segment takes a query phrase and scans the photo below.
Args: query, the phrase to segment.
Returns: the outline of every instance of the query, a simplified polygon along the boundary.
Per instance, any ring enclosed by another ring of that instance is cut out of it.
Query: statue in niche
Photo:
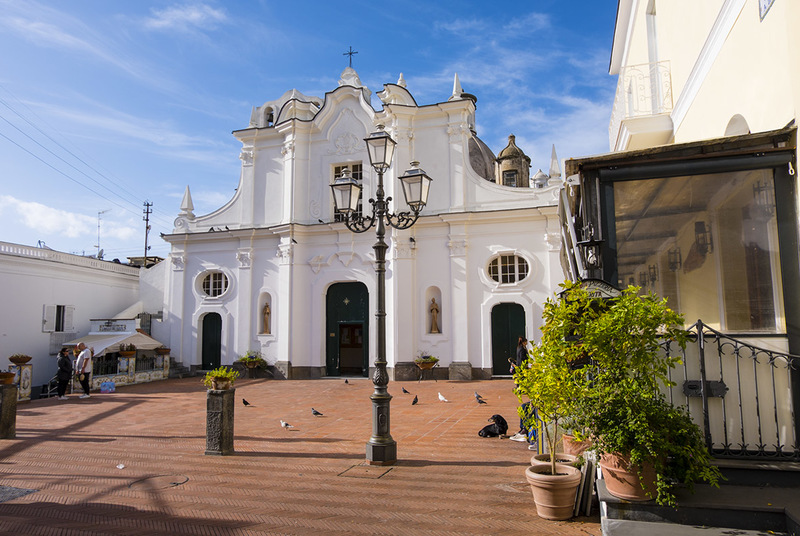
[[[270,327],[270,317],[271,313],[269,303],[265,303],[263,311],[263,327],[262,334],[271,334]]]
[[[431,318],[430,329],[429,333],[433,334],[437,334],[441,333],[439,326],[438,318],[440,310],[438,305],[435,300],[435,298],[431,298],[431,304],[429,308]]]

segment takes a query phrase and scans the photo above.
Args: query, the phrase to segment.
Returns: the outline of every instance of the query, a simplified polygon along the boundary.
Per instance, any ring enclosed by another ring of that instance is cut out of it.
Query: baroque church
[[[232,133],[241,143],[241,173],[235,195],[228,203],[207,215],[195,215],[188,185],[172,233],[162,237],[172,245],[165,277],[164,317],[172,353],[185,366],[206,369],[229,364],[249,350],[260,351],[280,376],[292,379],[369,374],[376,352],[375,319],[377,286],[373,232],[352,233],[335,210],[330,184],[346,172],[362,183],[362,213],[372,209],[366,200],[375,196],[376,175],[370,166],[364,139],[382,126],[397,144],[392,165],[383,176],[391,212],[407,211],[398,179],[413,160],[433,179],[428,200],[418,221],[406,231],[387,227],[386,320],[387,369],[392,379],[417,379],[413,360],[422,354],[439,357],[436,378],[478,379],[507,374],[519,336],[537,339],[543,303],[563,279],[557,202],[562,183],[554,149],[550,172],[530,175],[530,159],[516,146],[513,134],[497,158],[475,132],[476,97],[463,91],[456,74],[452,95],[446,102],[418,105],[402,77],[376,93],[382,108],[376,111],[371,104],[372,94],[350,66],[343,71],[337,87],[322,97],[307,96],[295,90],[253,109],[248,126]]]

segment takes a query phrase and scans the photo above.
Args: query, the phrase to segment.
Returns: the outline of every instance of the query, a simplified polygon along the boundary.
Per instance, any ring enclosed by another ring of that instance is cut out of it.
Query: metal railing
[[[709,451],[717,458],[766,459],[800,461],[800,449],[798,445],[793,402],[793,378],[800,364],[800,356],[758,347],[715,330],[699,320],[688,329],[691,335],[684,351],[664,343],[665,351],[681,355],[683,364],[671,371],[670,378],[676,384],[665,393],[674,405],[685,405],[693,419],[703,431]]]
[[[668,61],[657,62],[627,66],[620,71],[609,129],[610,148],[615,147],[622,120],[638,117],[652,116],[672,112],[673,106],[670,65]]]
[[[117,374],[119,367],[119,360],[115,353],[107,356],[94,357],[92,360],[92,372],[94,376],[101,376]]]

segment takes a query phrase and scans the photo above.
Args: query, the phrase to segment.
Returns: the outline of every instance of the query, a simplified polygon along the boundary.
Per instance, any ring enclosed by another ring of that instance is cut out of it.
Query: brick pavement
[[[514,432],[517,421],[510,380],[463,382],[391,382],[391,434],[398,443],[398,463],[390,468],[365,465],[365,444],[371,433],[370,379],[295,381],[241,380],[236,383],[235,456],[205,456],[205,390],[197,377],[123,387],[113,394],[95,394],[88,400],[37,400],[18,406],[17,439],[0,441],[0,485],[38,491],[0,503],[0,535],[206,535],[317,534],[444,535],[600,535],[599,516],[555,523],[539,519],[524,474],[530,455],[525,444],[502,439],[479,439],[477,432],[494,412],[505,416]],[[411,406],[412,395],[401,394],[401,385],[420,397],[419,405]],[[478,406],[473,396],[476,389],[489,403]],[[296,426],[292,431],[280,428],[279,418]],[[325,414],[321,417],[311,416],[311,406]],[[437,392],[441,392],[450,402],[438,402]],[[245,397],[253,406],[243,407],[240,398]]]

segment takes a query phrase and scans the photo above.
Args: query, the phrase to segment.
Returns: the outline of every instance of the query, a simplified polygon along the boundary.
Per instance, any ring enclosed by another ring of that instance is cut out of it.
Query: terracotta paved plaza
[[[391,434],[398,443],[398,463],[390,468],[365,465],[365,444],[371,433],[370,379],[295,381],[241,380],[236,384],[235,455],[221,457],[204,455],[206,391],[197,377],[120,388],[115,394],[96,394],[82,401],[73,393],[68,401],[37,400],[17,406],[17,439],[0,441],[0,486],[38,490],[0,503],[0,534],[28,535],[169,534],[237,535],[280,534],[481,535],[600,534],[599,516],[563,522],[539,520],[524,474],[530,455],[525,444],[502,439],[479,439],[477,432],[494,412],[505,416],[514,432],[518,423],[510,379],[475,382],[391,382]],[[401,394],[401,386],[419,396],[419,405],[411,406],[412,395]],[[479,406],[472,393],[477,390],[489,403]],[[293,431],[280,428],[280,418],[296,426]],[[450,402],[440,403],[436,392],[441,392]],[[313,418],[311,406],[325,415]],[[244,408],[242,396],[253,405]]]

